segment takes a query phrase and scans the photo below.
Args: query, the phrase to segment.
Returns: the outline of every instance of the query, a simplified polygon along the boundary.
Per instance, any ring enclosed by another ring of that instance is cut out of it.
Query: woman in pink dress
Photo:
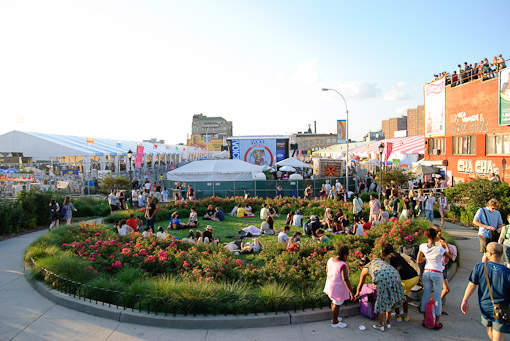
[[[343,328],[347,327],[347,324],[340,322],[343,320],[339,316],[339,311],[340,307],[344,302],[346,300],[355,298],[349,279],[349,270],[346,263],[349,252],[349,249],[345,246],[340,246],[337,253],[337,256],[329,259],[327,263],[326,272],[327,270],[327,278],[324,291],[332,301],[331,308],[332,306],[332,317],[331,326],[334,328]]]

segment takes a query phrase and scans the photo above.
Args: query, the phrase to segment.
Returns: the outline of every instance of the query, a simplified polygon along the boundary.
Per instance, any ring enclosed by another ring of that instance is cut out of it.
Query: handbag
[[[487,271],[487,262],[488,261],[484,262],[484,271],[488,288],[491,299],[493,306],[493,315],[495,319],[502,323],[510,323],[510,307],[508,306],[502,305],[499,303],[494,303],[491,287]]]

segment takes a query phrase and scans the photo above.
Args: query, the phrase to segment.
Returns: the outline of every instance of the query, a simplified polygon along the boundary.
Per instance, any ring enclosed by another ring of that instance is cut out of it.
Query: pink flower
[[[145,258],[145,261],[149,263],[151,263],[155,262],[155,260],[154,256],[150,255],[149,256]]]
[[[112,268],[118,268],[122,267],[122,263],[119,261],[117,261],[111,264]]]
[[[146,250],[145,249],[141,249],[138,253],[141,255],[147,255],[148,254]]]
[[[121,254],[124,255],[129,255],[130,251],[131,250],[127,248],[123,248],[125,249],[122,249]]]
[[[185,260],[183,263],[183,267],[190,267],[190,263],[189,263]]]
[[[241,265],[243,263],[241,259],[236,259],[235,263],[236,261],[236,263]]]

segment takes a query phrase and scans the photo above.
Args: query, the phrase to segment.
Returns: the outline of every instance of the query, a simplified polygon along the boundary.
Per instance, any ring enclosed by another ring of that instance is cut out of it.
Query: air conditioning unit
[[[433,149],[432,151],[432,155],[439,155],[438,151],[440,150],[437,149]]]

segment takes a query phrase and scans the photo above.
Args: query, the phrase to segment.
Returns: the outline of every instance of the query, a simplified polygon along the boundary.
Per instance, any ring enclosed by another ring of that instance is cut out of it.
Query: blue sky
[[[0,133],[19,130],[139,140],[154,137],[173,143],[184,142],[191,129],[192,114],[201,113],[210,116],[220,116],[233,121],[234,135],[285,134],[305,130],[316,119],[318,132],[335,132],[337,119],[345,119],[345,107],[339,95],[321,92],[322,87],[335,88],[345,96],[350,114],[350,138],[359,139],[369,131],[380,129],[382,120],[405,113],[407,108],[423,104],[423,84],[440,71],[453,71],[460,62],[474,63],[500,53],[510,59],[510,45],[505,42],[510,1],[495,1],[483,6],[473,1],[430,1],[423,3],[408,1],[120,1],[0,1],[0,110],[3,118]]]

